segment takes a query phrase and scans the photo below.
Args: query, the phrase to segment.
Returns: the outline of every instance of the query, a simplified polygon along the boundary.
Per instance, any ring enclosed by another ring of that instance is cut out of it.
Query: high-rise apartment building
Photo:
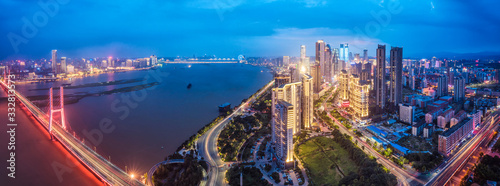
[[[369,114],[369,83],[366,81],[360,80],[359,76],[353,74],[348,81],[349,81],[349,96],[348,94],[349,100],[349,104],[351,108],[352,108],[354,112],[353,113],[354,118],[358,120],[363,120],[368,118]]]
[[[376,70],[375,75],[376,73],[375,82],[375,86],[374,90],[376,91],[376,105],[383,109],[385,107],[386,97],[385,71],[386,47],[385,45],[378,45],[376,59],[377,66],[376,64]]]
[[[464,78],[460,77],[455,77],[454,80],[454,101],[457,102],[465,100],[465,82]]]
[[[338,82],[339,82],[339,101],[344,101],[349,99],[349,75],[346,70],[342,70],[340,74]]]
[[[273,143],[275,155],[277,156],[278,162],[279,167],[283,169],[293,166],[293,139],[294,117],[294,105],[282,100],[278,100],[276,104],[273,109],[274,111],[272,121],[274,125],[273,132]]]
[[[288,121],[293,123],[294,125],[293,130],[293,134],[300,132],[301,126],[301,112],[300,110],[301,108],[302,82],[292,82],[294,83],[285,84],[273,89],[275,92],[275,100],[283,100],[293,105],[293,111],[294,115],[293,116],[293,120]]]
[[[302,99],[301,104],[302,102],[302,126],[307,129],[313,127],[313,106],[313,80],[312,76],[311,76],[307,74],[303,74],[302,81]]]
[[[448,77],[444,75],[440,75],[437,79],[438,87],[437,85],[436,96],[440,97],[442,96],[446,96],[448,93]]]
[[[403,49],[399,47],[391,47],[390,56],[390,102],[396,106],[400,103],[402,102],[402,51]]]

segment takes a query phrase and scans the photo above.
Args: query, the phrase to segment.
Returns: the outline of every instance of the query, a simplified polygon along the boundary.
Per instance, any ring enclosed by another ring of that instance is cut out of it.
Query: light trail
[[[52,127],[52,134],[56,140],[60,142],[60,144],[74,156],[96,176],[108,185],[143,185],[139,180],[134,179],[128,174],[98,154],[63,128],[57,121],[53,121],[54,125]],[[28,111],[49,133],[48,128],[49,120],[47,114],[33,104],[21,94],[16,91],[13,91],[17,99],[26,109],[22,110]],[[3,89],[7,91],[7,86],[4,81],[0,81]]]

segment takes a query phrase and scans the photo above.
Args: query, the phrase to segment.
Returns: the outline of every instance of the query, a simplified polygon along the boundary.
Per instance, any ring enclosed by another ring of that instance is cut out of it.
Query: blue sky
[[[494,0],[461,1],[445,0],[408,0],[404,1],[382,0],[337,1],[333,0],[256,0],[252,1],[232,0],[205,0],[183,1],[176,0],[164,1],[157,0],[149,1],[129,0],[125,1],[109,0],[104,1],[46,0],[37,1],[23,0],[4,0],[0,2],[1,42],[0,59],[10,59],[18,57],[41,58],[49,58],[51,49],[58,49],[59,56],[78,57],[103,57],[107,56],[128,57],[142,57],[154,54],[158,56],[200,56],[207,54],[222,57],[235,57],[240,54],[248,56],[298,56],[301,43],[307,46],[307,55],[314,56],[314,44],[319,38],[335,47],[342,43],[349,43],[351,51],[357,53],[366,48],[372,56],[378,44],[403,47],[405,56],[443,52],[463,53],[489,51],[500,52],[500,1]],[[57,3],[57,11],[44,11],[44,6],[40,6],[38,2]],[[32,24],[36,32],[26,29]]]

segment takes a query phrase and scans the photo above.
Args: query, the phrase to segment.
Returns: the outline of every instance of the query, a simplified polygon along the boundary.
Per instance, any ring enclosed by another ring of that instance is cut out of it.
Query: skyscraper
[[[310,58],[306,57],[306,49],[305,45],[301,45],[300,48],[300,55],[299,64],[299,68],[301,72],[301,73],[305,73],[309,74],[311,73],[310,68],[309,59]]]
[[[344,48],[344,60],[347,64],[351,63],[348,61],[350,61],[349,54],[349,50],[348,43],[345,43]]]
[[[57,71],[57,50],[52,50],[52,72],[55,74],[59,73]]]
[[[273,91],[276,91],[275,97],[273,97],[274,101],[279,100],[283,100],[293,105],[293,110],[289,110],[289,112],[293,112],[293,114],[289,119],[289,123],[293,123],[293,134],[300,132],[301,126],[301,116],[300,112],[301,106],[302,82],[292,82],[294,83],[284,84],[277,88],[274,88]]]
[[[368,53],[367,55],[368,50],[366,49],[364,49],[363,52],[363,59],[364,63],[368,62]]]
[[[454,80],[454,101],[457,102],[465,100],[465,82],[464,78],[460,77],[455,77]]]
[[[273,126],[273,143],[276,155],[278,159],[278,164],[280,168],[284,169],[293,165],[293,115],[294,105],[291,104],[283,100],[278,100],[273,109],[276,110],[273,114],[272,120]]]
[[[390,102],[396,106],[400,103],[402,102],[402,48],[398,47],[391,47],[390,56]]]
[[[157,64],[157,56],[153,55],[151,56],[152,64],[151,65],[153,66]],[[112,63],[113,65],[114,67],[114,63]]]
[[[340,44],[339,57],[340,60],[344,60],[345,62],[345,51],[344,44]]]
[[[311,128],[312,127],[313,119],[313,81],[313,77],[307,74],[303,74],[302,81],[302,126],[307,129]]]
[[[352,109],[353,109],[354,113],[354,118],[358,120],[363,120],[367,118],[369,113],[368,109],[369,97],[369,85],[367,81],[360,80],[359,76],[353,74],[348,81],[349,91],[348,95],[349,99],[349,104]]]
[[[447,76],[443,75],[442,75],[437,78],[437,80],[438,86],[436,92],[436,96],[440,97],[442,96],[446,96],[448,93],[448,83]]]
[[[315,64],[311,66],[311,72],[313,79],[313,87],[314,93],[319,93],[321,90],[322,89],[321,84],[320,68],[322,68],[317,64]]]
[[[376,99],[376,105],[383,109],[385,106],[386,97],[385,82],[385,62],[386,56],[385,58],[386,50],[386,46],[384,45],[379,45],[378,44],[376,60],[377,59],[375,83]]]
[[[332,70],[333,72],[332,77],[333,77],[339,74],[341,67],[339,63],[339,49],[335,48],[334,47],[332,54],[333,55],[332,60],[333,65]]]
[[[346,70],[342,70],[339,77],[339,101],[344,101],[349,99],[349,77],[350,79],[349,75]]]
[[[66,57],[61,57],[60,69],[60,73],[65,73],[67,72],[66,65]]]
[[[323,40],[318,40],[316,43],[316,61],[317,65],[318,63],[321,68],[320,69],[320,77],[323,77],[325,74],[325,44]],[[320,81],[322,82],[322,78]]]
[[[332,57],[333,57],[331,48],[329,44],[328,43],[325,47],[325,64],[323,77],[324,76],[326,80],[326,82],[331,82],[332,80]]]

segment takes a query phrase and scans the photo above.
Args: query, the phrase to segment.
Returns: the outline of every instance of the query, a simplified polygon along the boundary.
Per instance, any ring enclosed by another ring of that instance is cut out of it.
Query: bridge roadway
[[[139,180],[134,179],[128,174],[101,156],[94,151],[67,131],[63,129],[61,125],[57,122],[53,122],[52,130],[54,138],[58,141],[86,167],[102,181],[109,185],[143,185]],[[48,131],[49,120],[48,115],[15,90],[16,99],[19,101],[16,103],[20,103],[27,109],[22,109],[28,112],[35,117],[43,127]],[[6,91],[8,90],[6,82],[0,81],[1,87]]]
[[[209,176],[207,185],[213,186],[216,185],[218,186],[227,185],[225,178],[225,174],[227,171],[226,163],[222,161],[218,153],[217,146],[217,139],[221,131],[222,131],[226,124],[230,122],[232,118],[241,114],[244,108],[247,108],[250,104],[254,102],[256,97],[252,95],[246,102],[241,104],[234,112],[218,123],[210,129],[203,135],[198,139],[197,144],[198,151],[201,156],[207,161],[210,166]],[[262,88],[256,95],[260,95],[266,91],[270,87],[275,84],[273,79],[272,81]]]

